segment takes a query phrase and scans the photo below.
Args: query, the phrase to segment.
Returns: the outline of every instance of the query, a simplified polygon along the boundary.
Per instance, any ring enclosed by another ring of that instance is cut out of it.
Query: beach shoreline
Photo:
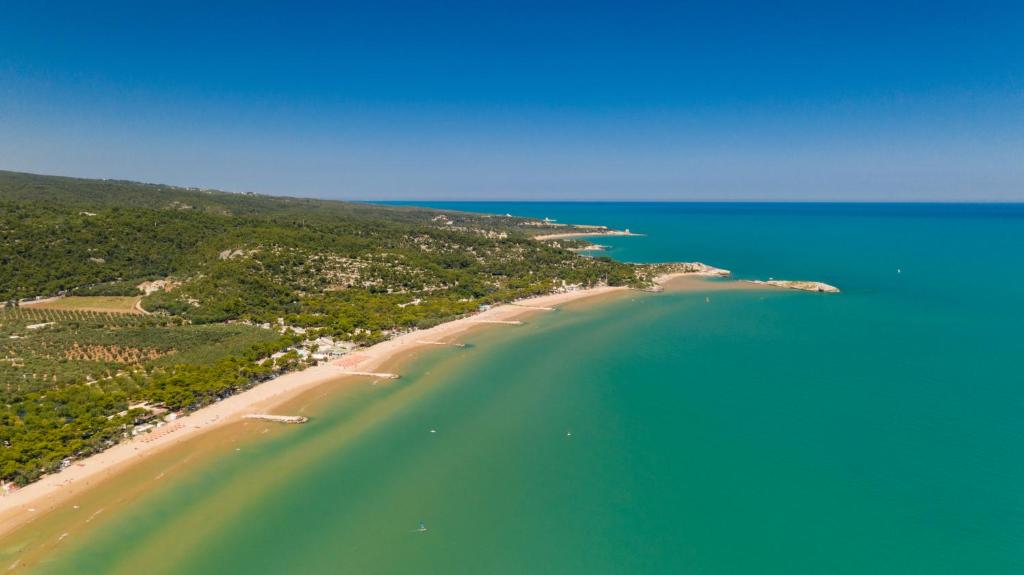
[[[401,365],[416,352],[438,345],[459,343],[453,339],[474,329],[518,325],[524,317],[563,305],[631,291],[627,286],[600,286],[530,297],[500,305],[426,329],[411,331],[363,349],[359,349],[338,359],[284,374],[174,420],[153,431],[122,442],[102,452],[74,462],[68,467],[17,490],[0,496],[0,538],[60,507],[75,497],[156,454],[212,431],[244,420],[246,415],[267,413],[322,385],[376,377],[383,380],[391,379],[389,370]],[[731,279],[727,270],[704,266],[697,269],[664,273],[653,278],[655,289],[646,291],[693,292],[732,290],[771,289],[766,286]]]
[[[601,286],[525,298],[500,305],[426,329],[411,331],[334,360],[282,375],[179,418],[151,432],[122,442],[102,452],[74,462],[67,468],[0,497],[0,538],[11,533],[67,503],[71,499],[159,453],[210,432],[244,420],[245,416],[256,413],[267,413],[320,386],[375,377],[364,373],[376,373],[378,379],[387,380],[388,370],[402,365],[416,352],[438,345],[459,343],[453,339],[475,329],[513,326],[525,317],[566,304],[575,304],[600,297],[631,292],[632,288],[621,286]],[[675,272],[660,275],[653,279],[660,291],[715,291],[723,289],[755,289],[761,287],[724,278],[717,267],[702,271]]]
[[[516,321],[547,308],[609,294],[627,292],[630,288],[622,286],[602,286],[532,297],[501,305],[426,329],[409,332],[331,361],[277,377],[172,421],[154,431],[122,442],[102,452],[74,462],[67,468],[0,497],[0,538],[66,504],[70,499],[158,453],[209,432],[243,420],[245,415],[270,411],[303,393],[325,384],[370,377],[345,372],[376,372],[396,363],[410,352],[431,346],[435,342],[449,340],[475,328]]]

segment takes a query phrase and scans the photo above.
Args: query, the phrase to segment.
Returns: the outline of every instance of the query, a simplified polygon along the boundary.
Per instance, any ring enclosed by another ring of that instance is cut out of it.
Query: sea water
[[[1024,316],[1024,206],[1007,205],[630,204],[448,203],[437,207],[541,217],[631,229],[645,236],[598,239],[611,257],[626,261],[701,261],[732,270],[737,277],[819,280],[842,288],[837,295],[778,290],[630,293],[530,316],[528,326],[487,328],[466,336],[469,347],[430,350],[405,366],[398,382],[355,382],[301,404],[311,423],[288,427],[252,423],[241,439],[157,482],[152,466],[122,479],[150,486],[118,505],[114,491],[67,514],[110,505],[88,529],[78,521],[35,569],[47,573],[612,573],[815,574],[874,573],[1024,573]],[[5,562],[64,531],[57,525],[18,533],[0,546]]]

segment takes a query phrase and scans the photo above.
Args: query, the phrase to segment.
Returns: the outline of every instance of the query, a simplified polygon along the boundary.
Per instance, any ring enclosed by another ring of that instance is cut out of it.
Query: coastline
[[[597,237],[601,236],[622,237],[627,237],[640,236],[644,234],[633,233],[627,230],[623,231],[613,230],[607,231],[581,232],[570,232],[564,233],[548,234],[533,236],[532,239],[540,241],[575,238],[580,237]]]
[[[412,331],[345,356],[338,360],[282,375],[182,417],[150,433],[138,436],[84,459],[76,461],[69,467],[0,497],[0,538],[58,508],[72,498],[159,452],[235,422],[242,421],[245,415],[271,410],[305,392],[324,384],[341,383],[345,378],[366,377],[344,373],[348,371],[372,372],[383,369],[411,351],[430,346],[434,342],[462,334],[466,331],[496,322],[509,322],[537,312],[539,308],[551,307],[597,296],[628,291],[628,286],[602,286],[592,288],[532,297],[494,307],[488,310],[422,330]]]

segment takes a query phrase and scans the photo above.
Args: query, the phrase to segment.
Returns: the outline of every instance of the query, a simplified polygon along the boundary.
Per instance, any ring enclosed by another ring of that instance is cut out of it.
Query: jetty
[[[524,325],[524,322],[520,320],[485,320],[481,319],[479,320],[471,320],[472,323],[489,324],[514,325]]]
[[[308,422],[309,418],[304,416],[288,415],[256,414],[248,414],[243,416],[244,419],[248,419],[261,420],[281,423],[294,424],[299,424]]]
[[[365,376],[396,380],[400,378],[399,374],[383,372],[355,371],[344,370],[340,373],[344,375]]]
[[[460,343],[438,341],[426,340],[418,340],[414,343],[428,345],[446,346],[450,346],[462,348],[466,347],[466,344]]]

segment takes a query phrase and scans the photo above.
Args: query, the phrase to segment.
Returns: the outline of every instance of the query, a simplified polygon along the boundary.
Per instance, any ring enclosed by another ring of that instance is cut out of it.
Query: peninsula
[[[828,293],[840,293],[839,288],[822,282],[812,281],[776,280],[740,280],[747,283],[775,287],[805,291]]]
[[[607,229],[593,230],[594,226],[579,226],[579,229],[554,233],[545,233],[532,236],[537,240],[542,241],[577,238],[582,237],[597,237],[602,236],[607,237],[640,236],[644,234],[633,233],[629,230],[613,230]]]

